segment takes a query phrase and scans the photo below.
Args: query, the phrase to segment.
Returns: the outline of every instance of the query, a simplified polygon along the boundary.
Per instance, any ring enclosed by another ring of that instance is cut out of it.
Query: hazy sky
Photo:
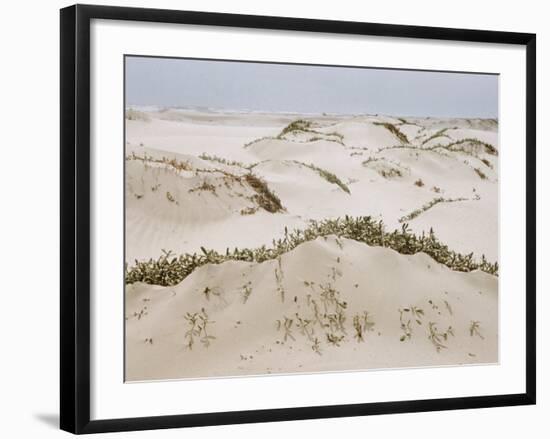
[[[196,106],[230,110],[245,110],[306,113],[387,114],[399,116],[480,117],[498,118],[498,76],[492,75],[390,70],[363,68],[331,67],[156,58],[126,57],[126,104],[140,106],[191,107]]]

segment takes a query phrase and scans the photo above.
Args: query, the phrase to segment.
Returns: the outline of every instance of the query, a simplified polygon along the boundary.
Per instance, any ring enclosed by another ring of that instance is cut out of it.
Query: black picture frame
[[[183,11],[101,6],[75,5],[60,10],[60,103],[61,222],[60,320],[60,428],[73,433],[90,433],[279,421],[411,412],[419,412],[535,404],[536,398],[536,290],[536,170],[536,34],[351,22]],[[526,358],[525,393],[500,395],[292,408],[143,417],[135,418],[90,420],[90,127],[90,23],[92,19],[123,20],[311,32],[316,32],[455,41],[513,44],[526,47],[526,155],[527,159],[526,236]]]

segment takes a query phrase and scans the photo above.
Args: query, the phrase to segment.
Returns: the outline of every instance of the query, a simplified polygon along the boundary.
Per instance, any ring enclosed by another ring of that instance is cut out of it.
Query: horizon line
[[[192,106],[170,105],[146,104],[125,104],[125,110],[132,109],[138,111],[160,112],[170,110],[190,111],[210,113],[261,114],[297,115],[312,116],[370,116],[377,117],[381,116],[399,118],[404,118],[441,119],[462,119],[467,120],[471,119],[492,120],[498,121],[500,117],[482,116],[456,116],[452,115],[446,116],[434,116],[406,114],[370,113],[371,112],[348,113],[330,112],[326,111],[322,112],[300,112],[288,110],[264,110],[236,108]]]

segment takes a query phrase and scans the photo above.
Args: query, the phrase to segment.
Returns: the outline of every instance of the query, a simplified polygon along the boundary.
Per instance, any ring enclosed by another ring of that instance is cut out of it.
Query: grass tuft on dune
[[[251,173],[249,173],[244,176],[245,180],[248,184],[256,193],[253,198],[259,206],[268,212],[273,213],[284,211],[284,209],[279,198],[270,190],[266,182],[259,177]]]
[[[312,142],[321,140],[338,143],[343,146],[346,146],[343,142],[343,135],[334,131],[329,133],[325,133],[314,129],[313,123],[310,121],[300,119],[292,122],[283,129],[276,138],[280,140],[282,139],[287,140],[289,135],[294,135],[302,133],[313,135],[306,142]]]
[[[412,220],[436,205],[440,203],[450,203],[462,201],[466,201],[471,200],[463,197],[455,198],[448,198],[438,197],[425,204],[421,207],[404,216],[399,219],[400,224],[401,223]]]
[[[215,155],[211,155],[204,153],[203,153],[197,157],[201,158],[200,159],[208,161],[226,165],[227,166],[232,166],[239,167],[245,169],[251,169],[255,164],[250,165],[246,165],[243,163],[239,161],[233,160],[228,160],[224,158]]]
[[[189,171],[194,170],[190,162],[177,160],[174,158],[170,159],[166,157],[158,158],[145,154],[141,156],[134,153],[133,151],[132,154],[126,157],[126,160],[134,160],[143,162],[145,164],[152,163],[161,164],[171,168],[177,171]]]
[[[307,132],[312,132],[311,128],[312,122],[300,119],[294,121],[284,128],[278,136],[278,138],[281,138],[287,134],[294,132],[300,132],[298,131]]]
[[[410,144],[409,140],[405,134],[395,125],[390,123],[382,122],[373,122],[374,125],[382,126],[392,133],[393,134],[399,139],[401,143],[406,144]]]
[[[293,161],[298,164],[306,167],[316,172],[324,179],[329,183],[334,184],[338,186],[345,192],[349,194],[351,193],[349,187],[344,183],[334,174],[324,169],[311,164],[303,163],[305,162]]]

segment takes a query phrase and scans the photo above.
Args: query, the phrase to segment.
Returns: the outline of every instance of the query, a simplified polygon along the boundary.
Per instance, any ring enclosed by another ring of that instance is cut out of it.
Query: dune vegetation
[[[376,221],[369,217],[347,217],[321,221],[312,221],[309,227],[303,230],[286,231],[283,239],[273,240],[272,247],[244,248],[235,248],[222,253],[202,248],[202,254],[184,254],[177,256],[168,251],[158,258],[145,261],[136,261],[134,266],[127,269],[125,279],[127,284],[138,282],[167,286],[177,284],[199,267],[208,264],[218,264],[228,261],[262,262],[275,259],[288,252],[305,242],[331,235],[354,240],[372,246],[388,247],[400,253],[409,255],[424,252],[440,263],[456,271],[467,272],[475,270],[481,270],[494,275],[498,275],[498,262],[490,263],[483,257],[480,261],[476,261],[471,254],[463,255],[452,250],[438,240],[433,231],[426,235],[417,236],[409,231],[406,224],[399,230],[386,232],[382,221]]]

